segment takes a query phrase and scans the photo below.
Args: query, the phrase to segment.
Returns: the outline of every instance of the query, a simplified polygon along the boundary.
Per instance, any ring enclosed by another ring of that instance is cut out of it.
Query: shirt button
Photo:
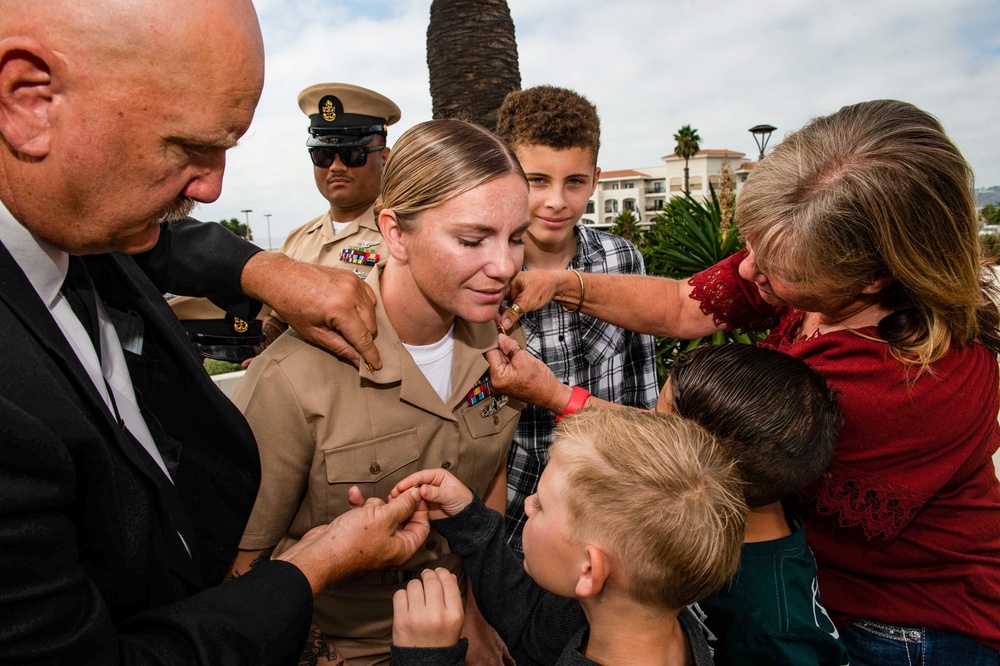
[[[381,469],[380,465],[376,462],[373,462],[370,467],[370,470],[371,474],[376,475],[380,473]]]
[[[442,468],[446,470],[450,470],[452,465],[451,461],[444,461],[441,466]]]
[[[324,247],[324,252],[328,252],[332,251],[333,248],[330,246],[326,246],[328,247]]]

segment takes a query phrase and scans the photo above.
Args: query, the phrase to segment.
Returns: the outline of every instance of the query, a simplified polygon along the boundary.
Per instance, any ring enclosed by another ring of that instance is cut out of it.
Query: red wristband
[[[587,400],[592,394],[580,386],[573,386],[571,397],[562,414],[556,417],[556,422],[560,422],[565,417],[573,414],[583,408]]]

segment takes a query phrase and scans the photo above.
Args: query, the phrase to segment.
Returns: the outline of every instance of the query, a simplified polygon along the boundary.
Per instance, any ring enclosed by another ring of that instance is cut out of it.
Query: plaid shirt
[[[633,333],[585,315],[565,312],[559,304],[551,303],[540,310],[526,314],[521,320],[527,340],[526,350],[545,362],[560,381],[572,386],[581,386],[600,399],[626,405],[648,409],[655,405],[658,393],[652,337]],[[523,412],[509,451],[507,470],[508,493],[505,524],[508,542],[518,552],[522,552],[521,535],[526,518],[524,511],[524,500],[536,491],[538,482],[548,458],[547,451],[553,437],[556,416],[548,410],[528,405]],[[631,242],[614,235],[591,229],[578,222],[575,227],[577,238],[577,251],[569,268],[591,273],[645,274],[642,256]]]

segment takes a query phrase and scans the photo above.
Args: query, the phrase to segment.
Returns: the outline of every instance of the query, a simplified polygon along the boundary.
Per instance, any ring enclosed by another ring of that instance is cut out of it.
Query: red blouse
[[[803,312],[764,303],[753,283],[741,279],[737,271],[744,251],[691,278],[692,297],[700,302],[702,311],[730,327],[772,331],[762,345],[799,357],[825,376],[837,395],[845,420],[832,464],[822,479],[803,496],[807,512],[807,539],[816,556],[823,600],[839,627],[845,628],[861,617],[897,626],[926,627],[963,634],[1000,651],[1000,487],[991,457],[1000,445],[997,357],[977,343],[954,349],[920,376],[892,357],[886,344],[878,340],[874,326],[853,332],[842,330],[806,338],[794,337]]]

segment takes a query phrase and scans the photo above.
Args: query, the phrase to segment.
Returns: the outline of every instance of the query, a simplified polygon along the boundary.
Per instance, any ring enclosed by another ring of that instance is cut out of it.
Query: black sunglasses
[[[322,168],[329,168],[333,163],[337,155],[345,167],[352,168],[362,167],[367,163],[368,153],[384,150],[385,146],[320,146],[308,148],[313,165]]]

